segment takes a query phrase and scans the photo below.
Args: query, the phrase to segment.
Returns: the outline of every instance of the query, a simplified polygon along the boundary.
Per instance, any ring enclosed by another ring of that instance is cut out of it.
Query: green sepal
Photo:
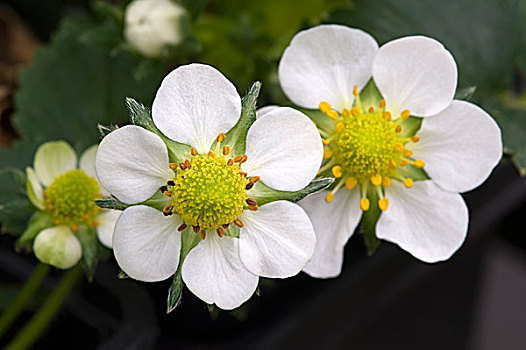
[[[88,281],[92,281],[96,267],[99,261],[99,257],[101,249],[102,248],[98,240],[95,228],[91,226],[85,225],[80,225],[78,229],[74,234],[78,239],[82,247],[82,265],[86,274]]]
[[[423,118],[411,116],[411,117],[406,120],[401,122],[402,129],[400,133],[400,137],[405,137],[409,138],[410,137],[415,136],[420,129],[422,124]]]
[[[130,119],[133,124],[141,127],[159,136],[167,146],[170,162],[177,163],[183,162],[190,157],[190,146],[174,141],[166,137],[154,124],[149,108],[129,97],[126,100],[126,104],[130,112]]]
[[[381,210],[377,205],[379,198],[377,193],[372,189],[369,190],[368,197],[370,201],[370,206],[369,210],[363,212],[361,222],[361,226],[364,242],[367,248],[367,255],[372,256],[380,244],[381,242],[376,236],[376,229],[375,231],[376,224],[381,214]]]
[[[398,173],[404,177],[412,178],[415,181],[420,181],[429,180],[430,178],[427,174],[423,168],[419,168],[411,164],[409,164],[405,166],[402,166],[397,169]]]
[[[112,132],[118,129],[119,127],[116,125],[105,126],[100,124],[98,124],[97,127],[99,131],[101,139],[108,135]]]
[[[248,93],[246,95],[242,100],[242,108],[240,118],[234,127],[226,133],[224,143],[230,145],[233,154],[235,155],[244,154],[246,147],[246,136],[250,127],[256,121],[256,105],[261,87],[261,82],[254,82]]]
[[[160,211],[168,204],[172,203],[171,202],[170,198],[166,196],[159,191],[157,191],[152,197],[147,200],[133,205],[143,205],[151,207]],[[95,202],[96,205],[103,209],[125,210],[127,208],[131,206],[131,205],[124,203],[120,201],[116,198],[112,196],[113,197],[108,197],[97,200]]]
[[[375,108],[375,110],[379,108],[380,102],[383,98],[376,85],[373,79],[370,79],[366,86],[361,90],[359,94],[362,106],[366,111],[371,107]]]
[[[225,236],[236,237],[234,238],[239,238],[240,234],[240,228],[233,224],[230,224],[228,228],[223,230],[225,231],[224,232]]]
[[[33,241],[37,234],[43,230],[50,227],[54,226],[54,220],[51,214],[45,211],[36,211],[31,218],[26,229],[22,234],[16,243],[17,247],[21,247],[26,245]]]
[[[126,210],[125,209],[131,206],[120,201],[114,197],[106,197],[95,201],[94,203],[99,207],[103,209]]]
[[[458,89],[454,97],[454,99],[459,100],[463,100],[467,101],[471,100],[477,89],[477,86],[469,86],[467,87]]]
[[[172,312],[176,307],[180,305],[182,297],[182,292],[184,288],[184,283],[181,274],[183,262],[190,250],[194,248],[200,241],[200,235],[195,233],[187,227],[186,229],[181,232],[181,246],[180,257],[177,271],[174,275],[173,281],[168,291],[167,304],[167,313]]]
[[[331,119],[324,113],[317,109],[308,109],[294,107],[309,117],[315,124],[319,131],[326,134],[331,135],[335,134],[335,122]]]
[[[258,181],[248,193],[250,197],[256,200],[259,206],[279,200],[286,200],[294,203],[302,199],[308,195],[318,192],[330,186],[334,182],[334,178],[316,178],[305,187],[298,191],[288,192],[290,191],[279,191],[266,186],[262,181]]]

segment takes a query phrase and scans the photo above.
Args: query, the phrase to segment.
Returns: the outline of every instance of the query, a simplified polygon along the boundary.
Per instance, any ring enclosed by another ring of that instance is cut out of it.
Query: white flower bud
[[[185,35],[183,25],[184,19],[186,12],[184,8],[173,1],[169,0],[135,0],[128,5],[125,12],[125,27],[124,34],[126,39],[132,47],[144,55],[150,57],[157,57],[162,54],[162,50],[165,45],[175,45],[180,44],[183,40]]]
[[[34,241],[33,248],[35,254],[39,260],[50,265],[63,269],[67,269],[72,267],[78,263],[82,255],[82,248],[80,243],[70,229],[66,226],[56,226],[44,230],[39,233]]]

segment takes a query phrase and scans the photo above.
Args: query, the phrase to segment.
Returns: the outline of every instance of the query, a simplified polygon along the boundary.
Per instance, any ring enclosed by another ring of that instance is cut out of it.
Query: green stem
[[[50,268],[49,265],[38,263],[34,269],[32,274],[23,286],[14,299],[3,312],[0,318],[0,338],[8,331],[14,321],[18,318],[19,314],[23,311],[28,301],[30,301],[39,287],[42,281],[47,274]]]
[[[57,314],[65,299],[81,275],[82,271],[79,265],[65,273],[59,283],[48,297],[40,309],[10,343],[6,345],[6,350],[21,350],[29,348],[33,345],[46,330],[50,326],[51,322]]]

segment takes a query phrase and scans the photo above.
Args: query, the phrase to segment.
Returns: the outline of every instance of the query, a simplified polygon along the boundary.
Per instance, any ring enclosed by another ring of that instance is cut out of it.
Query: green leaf
[[[262,183],[262,181],[258,181],[249,192],[249,196],[257,201],[259,206],[278,200],[287,200],[292,202],[296,202],[302,199],[308,195],[322,190],[330,186],[334,182],[334,178],[316,178],[304,188],[298,191],[291,192],[285,191],[279,191],[271,188]]]
[[[126,120],[125,97],[130,95],[150,103],[164,73],[162,68],[141,80],[136,80],[132,73],[139,61],[129,54],[112,55],[106,50],[83,43],[79,38],[87,31],[100,25],[87,16],[74,15],[65,18],[61,23],[59,31],[55,34],[50,44],[42,47],[38,50],[33,65],[23,70],[20,75],[20,87],[15,96],[15,113],[13,122],[22,139],[41,141],[60,139],[66,140],[79,151],[99,141],[97,123],[108,124],[118,123]]]
[[[261,87],[261,83],[255,81],[247,94],[242,101],[242,106],[241,115],[236,125],[226,134],[224,143],[230,145],[232,150],[232,154],[238,155],[245,153],[246,143],[246,136],[250,127],[256,121],[256,105]]]
[[[525,6],[518,0],[485,1],[473,0],[441,1],[429,0],[356,0],[352,9],[334,11],[325,22],[342,24],[362,29],[371,34],[382,44],[399,37],[411,35],[425,35],[438,39],[452,53],[459,67],[459,86],[476,85],[482,93],[511,86],[513,77],[513,67],[525,43],[524,28]]]
[[[193,232],[190,228],[187,228],[181,232],[181,247],[179,263],[178,268],[174,276],[173,282],[168,291],[167,306],[167,313],[171,312],[181,303],[182,293],[184,286],[181,275],[182,267],[184,260],[189,252],[200,242],[200,235]]]
[[[151,116],[150,110],[142,104],[131,98],[126,98],[126,104],[130,112],[130,119],[132,123],[158,135],[163,140],[167,147],[169,155],[170,162],[177,163],[183,162],[190,157],[190,146],[174,141],[166,137],[155,125]]]
[[[79,228],[75,234],[79,240],[82,247],[82,264],[85,271],[87,277],[90,282],[92,281],[95,270],[99,260],[99,255],[102,248],[98,240],[95,228],[91,226],[85,225],[80,225]]]
[[[37,211],[31,218],[27,227],[20,237],[17,242],[17,247],[21,247],[26,245],[32,242],[38,233],[47,228],[54,226],[54,221],[52,216],[48,212],[42,211]]]

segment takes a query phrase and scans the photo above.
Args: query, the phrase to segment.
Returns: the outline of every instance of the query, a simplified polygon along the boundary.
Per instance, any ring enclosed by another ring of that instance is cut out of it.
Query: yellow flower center
[[[332,175],[338,180],[335,188],[326,195],[326,202],[331,203],[335,193],[344,185],[348,190],[360,185],[361,195],[360,208],[365,211],[370,208],[368,193],[369,188],[374,188],[378,196],[378,205],[381,210],[387,210],[389,201],[384,195],[384,188],[391,185],[391,179],[402,181],[406,188],[411,188],[413,184],[413,179],[405,176],[400,169],[410,164],[418,168],[424,168],[424,160],[412,158],[413,152],[405,147],[407,143],[420,141],[420,137],[415,135],[411,137],[402,136],[402,122],[410,118],[410,110],[404,110],[399,117],[395,118],[385,108],[385,101],[381,100],[378,110],[370,106],[366,111],[362,106],[356,85],[353,92],[355,96],[355,104],[351,110],[345,109],[339,113],[333,109],[328,102],[320,102],[320,110],[335,122],[335,132],[331,135],[324,135],[323,142],[325,146],[324,155],[325,162],[320,172],[331,169]]]
[[[51,212],[57,225],[61,224],[70,226],[74,231],[78,230],[78,226],[82,224],[89,224],[97,227],[95,216],[100,213],[101,209],[93,202],[101,197],[100,192],[100,187],[96,179],[87,175],[83,170],[74,169],[66,172],[55,178],[51,185],[44,191],[44,209]]]
[[[205,239],[207,229],[214,229],[221,238],[231,222],[240,227],[244,226],[239,218],[244,209],[258,210],[257,201],[248,197],[247,191],[251,189],[259,177],[247,178],[247,174],[242,171],[241,166],[247,159],[247,155],[241,155],[230,157],[230,147],[226,145],[220,148],[225,136],[221,133],[218,137],[215,151],[210,151],[206,154],[199,154],[195,148],[191,148],[191,157],[183,163],[177,164],[171,162],[170,167],[175,171],[176,175],[174,179],[167,182],[167,185],[160,188],[163,193],[172,198],[171,204],[166,206],[163,211],[165,215],[178,214],[185,223],[178,229],[181,231],[191,225],[196,233],[201,231],[201,238]]]

